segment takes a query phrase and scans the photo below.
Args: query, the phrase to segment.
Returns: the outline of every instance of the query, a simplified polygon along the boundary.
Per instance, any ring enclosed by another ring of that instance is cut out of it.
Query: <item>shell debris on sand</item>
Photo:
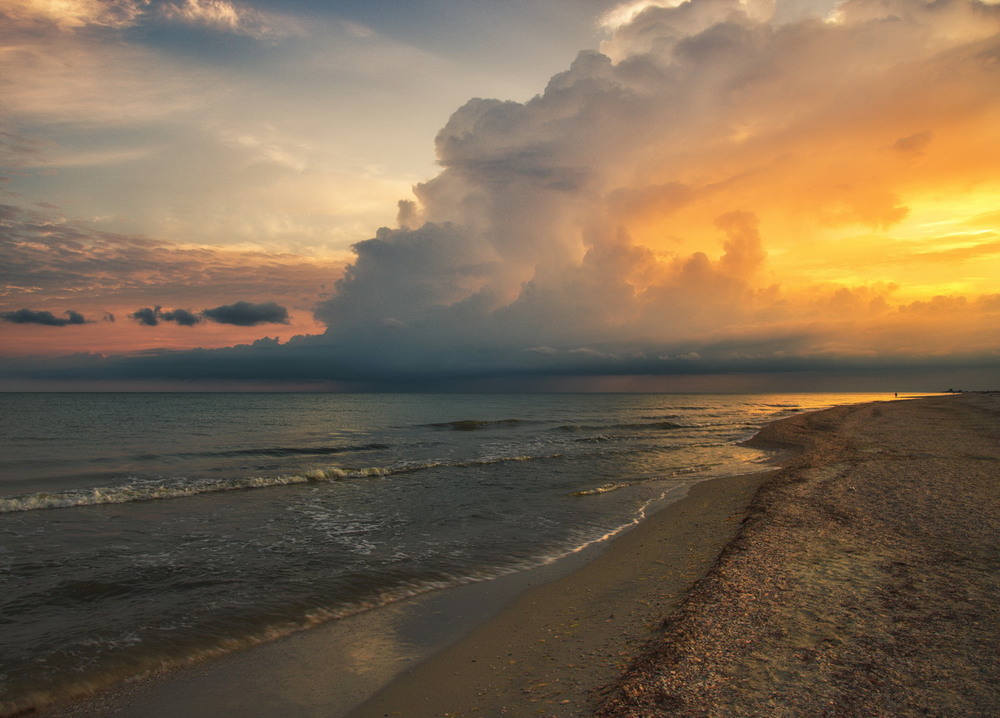
[[[667,619],[662,631],[619,681],[603,690],[595,715],[604,718],[668,716],[1000,716],[1000,504],[1000,395],[971,394],[842,407],[775,422],[754,440],[784,447],[799,446],[802,451],[758,491],[740,534],[725,548],[716,565]]]

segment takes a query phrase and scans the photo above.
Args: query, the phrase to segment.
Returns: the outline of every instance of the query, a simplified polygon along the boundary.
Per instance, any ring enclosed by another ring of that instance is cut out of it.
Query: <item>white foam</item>
[[[377,478],[441,467],[467,468],[509,462],[527,461],[559,457],[559,454],[540,456],[521,455],[511,456],[491,456],[473,460],[453,461],[435,460],[406,462],[384,467],[331,467],[311,469],[301,474],[209,480],[186,480],[154,481],[134,479],[121,485],[56,492],[45,492],[0,498],[0,514],[29,511],[180,498],[210,493],[367,478]]]

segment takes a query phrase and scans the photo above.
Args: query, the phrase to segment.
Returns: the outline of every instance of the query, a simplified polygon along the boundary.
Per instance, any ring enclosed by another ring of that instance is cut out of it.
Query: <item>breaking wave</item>
[[[377,478],[441,467],[464,468],[511,462],[560,458],[561,453],[537,456],[525,455],[488,457],[470,460],[453,461],[439,460],[405,462],[383,467],[378,466],[357,468],[341,467],[318,468],[297,474],[262,477],[240,477],[224,479],[174,480],[151,480],[135,479],[121,485],[54,492],[43,492],[0,498],[0,514],[29,511],[180,498],[209,493],[369,478]]]

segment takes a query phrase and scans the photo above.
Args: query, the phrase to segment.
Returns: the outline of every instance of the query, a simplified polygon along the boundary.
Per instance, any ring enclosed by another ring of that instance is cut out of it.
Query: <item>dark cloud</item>
[[[158,326],[161,321],[174,322],[181,326],[191,327],[200,323],[204,320],[198,315],[184,309],[176,309],[165,311],[158,305],[151,308],[147,307],[137,310],[128,316],[144,326]]]
[[[56,316],[48,311],[36,311],[25,308],[20,310],[0,314],[0,318],[11,323],[22,324],[32,324],[62,327],[72,325],[81,325],[87,323],[85,317],[79,313],[72,310],[65,311],[66,318]]]
[[[616,390],[663,390],[659,379],[672,377],[669,391],[689,391],[691,386],[709,390],[760,391],[792,386],[804,391],[843,390],[884,390],[886,386],[906,386],[908,391],[933,391],[945,389],[949,378],[969,388],[994,388],[998,379],[995,356],[976,352],[946,357],[857,357],[781,355],[791,345],[808,343],[808,337],[784,337],[782,341],[733,344],[737,351],[723,344],[675,356],[636,355],[635,347],[628,348],[631,356],[610,347],[520,353],[520,358],[501,346],[494,351],[449,353],[444,347],[435,352],[425,349],[404,361],[399,355],[372,354],[363,362],[358,348],[333,346],[314,339],[301,338],[282,344],[271,338],[227,349],[186,351],[159,351],[130,356],[79,355],[47,359],[0,358],[0,376],[10,380],[122,380],[128,382],[197,381],[211,387],[214,382],[283,382],[292,377],[299,382],[332,383],[349,390],[429,391],[438,390],[587,390],[607,379]],[[724,384],[712,383],[712,377],[722,377]],[[377,348],[391,352],[391,344]]]
[[[209,320],[217,323],[248,327],[263,324],[289,324],[288,309],[274,302],[266,302],[257,304],[245,301],[239,301],[232,304],[220,306],[197,313],[184,309],[173,309],[164,312],[160,306],[142,308],[129,315],[143,326],[156,326],[161,322],[173,322],[181,326],[192,327]]]
[[[162,319],[165,321],[172,321],[182,326],[195,326],[203,321],[202,317],[184,309],[174,309],[174,310],[162,313]]]
[[[138,309],[129,316],[143,326],[157,326],[161,317],[160,308],[161,307],[157,306],[153,308],[146,308]]]
[[[232,304],[204,310],[201,315],[218,323],[240,326],[253,326],[270,323],[279,324],[289,324],[289,317],[287,309],[272,301],[258,304],[245,301],[239,301]]]

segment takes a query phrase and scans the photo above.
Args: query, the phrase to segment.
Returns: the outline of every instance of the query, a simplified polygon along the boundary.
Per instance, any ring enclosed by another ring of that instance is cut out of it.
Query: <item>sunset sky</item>
[[[416,0],[0,0],[0,390],[119,388],[466,389],[731,391],[1000,389],[1000,4],[957,0],[688,0]]]

